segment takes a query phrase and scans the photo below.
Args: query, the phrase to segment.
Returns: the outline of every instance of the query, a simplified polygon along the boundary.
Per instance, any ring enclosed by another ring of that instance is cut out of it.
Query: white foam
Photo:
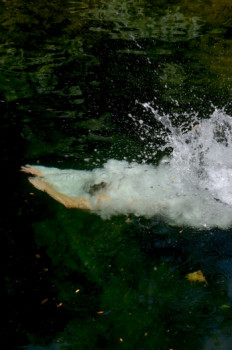
[[[165,147],[173,149],[171,156],[162,159],[157,167],[147,164],[129,163],[125,161],[109,160],[102,168],[91,171],[63,171],[53,172],[42,167],[39,169],[44,173],[47,180],[60,191],[71,196],[80,196],[90,200],[95,207],[95,211],[104,218],[108,218],[113,215],[123,214],[127,215],[131,213],[139,216],[152,217],[158,216],[169,223],[180,226],[188,226],[201,229],[215,227],[226,229],[232,225],[232,118],[222,111],[216,109],[211,117],[200,122],[195,118],[188,131],[173,127],[170,117],[165,115],[161,116],[154,110],[154,116],[170,131],[165,136]],[[96,199],[89,194],[88,190],[92,184],[97,184],[101,182],[107,182],[107,193],[112,201],[103,203],[101,210],[97,205]],[[140,118],[138,123],[146,129],[146,123]],[[152,108],[147,104],[145,108]]]

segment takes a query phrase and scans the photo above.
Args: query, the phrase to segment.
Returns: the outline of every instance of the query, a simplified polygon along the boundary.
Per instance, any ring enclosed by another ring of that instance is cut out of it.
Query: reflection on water
[[[143,102],[152,101],[150,105],[161,116],[168,116],[175,130],[184,125],[184,144],[176,137],[176,149],[192,148],[192,167],[204,163],[204,171],[199,178],[199,188],[206,180],[215,188],[216,204],[228,199],[230,193],[221,184],[223,168],[229,175],[230,163],[229,130],[231,110],[231,1],[152,1],[70,1],[56,0],[51,2],[15,0],[0,2],[1,15],[0,70],[1,144],[3,167],[7,175],[4,183],[8,191],[1,231],[2,245],[2,274],[4,285],[1,294],[5,309],[1,340],[5,348],[50,349],[64,348],[79,349],[117,348],[168,349],[229,349],[231,334],[231,231],[215,228],[198,232],[193,229],[171,227],[160,219],[145,219],[131,215],[115,217],[105,221],[93,214],[65,209],[42,194],[35,193],[18,172],[19,166],[28,163],[87,170],[102,166],[109,158],[157,165],[163,156],[171,156],[174,141],[169,135],[168,129]],[[208,284],[186,280],[187,273],[202,270]],[[217,131],[211,130],[209,119],[215,109],[212,105],[225,109],[217,114]],[[201,138],[200,148],[206,150],[206,158],[196,149],[197,135]],[[210,143],[210,132],[216,133],[217,142]],[[217,173],[214,177],[207,167],[210,163]],[[196,167],[191,176],[200,176]],[[196,119],[199,128],[192,132]],[[186,172],[184,168],[182,174],[187,184]],[[202,198],[201,206],[207,197],[205,192]]]

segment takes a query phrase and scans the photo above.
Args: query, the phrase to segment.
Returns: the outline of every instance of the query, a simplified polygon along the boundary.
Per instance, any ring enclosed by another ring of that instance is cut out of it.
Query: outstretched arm
[[[29,178],[30,183],[31,183],[38,189],[45,192],[57,201],[62,204],[67,208],[87,209],[89,210],[93,209],[89,201],[84,199],[80,197],[71,197],[61,193],[55,190],[50,184],[38,177],[33,177],[35,178]]]
[[[91,202],[80,197],[72,197],[59,192],[53,188],[50,184],[43,179],[43,175],[42,174],[38,169],[38,168],[28,165],[21,168],[21,171],[26,173],[29,174],[35,175],[35,177],[31,177],[29,178],[29,182],[35,187],[40,190],[45,192],[53,198],[62,204],[67,208],[71,208],[86,209],[90,210],[93,209],[90,203]]]
[[[29,178],[29,182],[35,187],[39,190],[45,192],[57,201],[62,204],[67,208],[71,208],[84,209],[91,210],[96,209],[98,210],[102,208],[102,204],[107,201],[107,203],[111,201],[110,197],[106,194],[105,190],[105,186],[101,185],[99,190],[95,188],[90,195],[95,198],[94,205],[94,209],[93,207],[90,200],[79,197],[74,197],[66,195],[58,191],[49,183],[45,179],[42,172],[38,168],[33,166],[28,165],[21,168],[21,171],[35,176]],[[94,185],[95,187],[98,186],[99,188],[99,185]]]

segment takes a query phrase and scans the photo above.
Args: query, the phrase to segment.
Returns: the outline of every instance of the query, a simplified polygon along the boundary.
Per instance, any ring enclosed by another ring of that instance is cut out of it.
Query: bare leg
[[[55,190],[50,184],[38,177],[33,177],[35,178],[29,178],[30,183],[32,184],[38,189],[47,193],[53,198],[62,204],[67,208],[71,208],[86,209],[90,210],[93,208],[92,207],[89,201],[82,198],[75,197],[71,197],[61,193]]]

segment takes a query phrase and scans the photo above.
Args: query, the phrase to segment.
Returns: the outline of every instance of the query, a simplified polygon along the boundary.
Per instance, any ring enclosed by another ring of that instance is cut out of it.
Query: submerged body
[[[161,151],[172,150],[168,158],[163,158],[157,166],[148,165],[145,160],[142,165],[135,162],[129,163],[125,161],[109,160],[103,167],[89,171],[62,170],[40,166],[28,166],[21,168],[25,172],[35,176],[29,179],[32,184],[39,189],[46,192],[55,199],[69,208],[89,209],[105,218],[118,214],[144,216],[150,218],[157,216],[170,224],[181,226],[188,226],[200,229],[208,229],[214,227],[225,229],[232,227],[232,118],[224,112],[216,109],[210,117],[199,121],[195,115],[193,118],[194,122],[187,131],[185,126],[174,127],[169,115],[160,115],[148,104],[144,104],[145,108],[149,109],[165,129],[164,133],[159,135],[165,144]],[[145,134],[150,129],[143,123],[139,123]]]
[[[139,216],[151,217],[158,216],[170,224],[200,228],[220,227],[225,228],[232,224],[232,212],[231,208],[232,198],[228,198],[228,193],[222,198],[222,189],[210,191],[210,187],[215,182],[215,178],[223,175],[218,173],[212,177],[210,184],[207,178],[207,189],[204,179],[193,184],[190,180],[181,174],[171,160],[165,160],[156,167],[150,165],[134,163],[129,163],[125,161],[109,160],[102,168],[98,168],[91,171],[63,170],[40,166],[28,166],[22,167],[22,171],[34,175],[29,181],[38,189],[46,192],[57,201],[69,208],[87,209],[100,215],[104,218],[108,218],[113,215],[124,214],[124,215],[133,214]]]

